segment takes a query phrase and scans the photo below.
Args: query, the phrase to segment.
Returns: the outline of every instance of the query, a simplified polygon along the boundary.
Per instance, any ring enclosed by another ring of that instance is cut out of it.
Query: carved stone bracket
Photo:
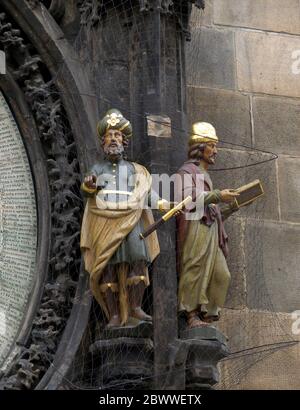
[[[186,361],[186,379],[185,381],[187,390],[210,389],[219,381],[219,373],[217,365],[219,361],[229,355],[229,350],[227,346],[227,338],[213,326],[209,326],[204,328],[196,328],[180,331],[180,338],[188,345],[188,353]]]
[[[164,377],[163,389],[180,389],[184,388],[188,390],[208,389],[212,389],[215,384],[219,382],[218,362],[230,354],[227,345],[227,338],[213,326],[205,328],[186,329],[180,332],[180,339],[175,340],[169,347],[169,360],[168,371]]]
[[[196,5],[195,6],[199,8],[200,9],[205,9],[205,0],[188,0],[192,3]]]

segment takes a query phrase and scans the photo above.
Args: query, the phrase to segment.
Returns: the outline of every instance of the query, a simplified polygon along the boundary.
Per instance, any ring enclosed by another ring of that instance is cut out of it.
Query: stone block
[[[208,28],[196,28],[193,32],[191,42],[187,44],[186,48],[187,56],[187,84],[199,86],[204,86],[216,88],[231,89],[235,89],[235,70],[234,47],[234,33],[227,31]]]
[[[299,344],[294,344],[285,348],[272,350],[268,353],[261,354],[255,361],[254,357],[252,360],[254,364],[247,364],[247,360],[244,360],[244,364],[246,361],[246,371],[243,371],[243,377],[240,377],[240,382],[233,388],[240,390],[300,390],[299,371],[300,362],[299,357],[300,353]],[[236,368],[239,364],[235,364]]]
[[[279,211],[277,187],[276,168],[275,160],[263,163],[261,162],[271,158],[270,155],[251,150],[247,151],[241,151],[225,148],[227,149],[219,149],[217,161],[215,167],[209,171],[215,188],[223,189],[228,188],[237,188],[250,182],[256,179],[260,179],[264,189],[265,195],[259,198],[251,205],[241,208],[238,213],[241,217],[252,217],[260,219],[266,219],[279,220]],[[242,167],[237,169],[229,169],[232,167]]]
[[[293,58],[295,50],[300,50],[300,38],[276,34],[252,32],[250,31],[238,31],[236,34],[236,47],[237,75],[238,89],[244,91],[294,97],[300,97],[300,91],[299,82],[300,74],[295,73],[294,67],[296,62]]]
[[[278,164],[279,164],[278,168],[279,188],[280,196],[281,212],[281,216],[282,220],[300,223],[300,210],[299,206],[300,200],[300,157],[296,158],[292,158],[284,156],[280,156]]]
[[[252,28],[271,31],[298,34],[300,33],[300,22],[299,18],[300,10],[300,5],[298,0],[284,0],[284,6],[282,0],[225,0],[216,0],[214,3],[214,24]]]
[[[299,302],[300,286],[299,270],[300,262],[300,226],[296,225],[267,221],[257,221],[249,219],[246,224],[245,231],[245,248],[246,270],[247,294],[247,304],[250,308],[267,310],[277,312],[292,312],[300,308]]]
[[[299,375],[300,353],[299,335],[293,335],[292,328],[294,320],[291,315],[287,314],[276,313],[246,310],[224,310],[222,318],[218,324],[219,329],[228,336],[230,342],[228,342],[231,353],[240,352],[239,354],[233,355],[231,359],[222,361],[219,366],[220,370],[220,383],[215,387],[218,389],[270,389],[274,390],[281,389],[300,389]]]
[[[251,146],[251,127],[250,106],[249,97],[233,91],[204,88],[188,87],[188,103],[189,125],[190,130],[193,122],[199,121],[199,120],[212,123],[216,129],[220,140],[235,144]],[[236,149],[241,148],[237,146]]]
[[[299,136],[300,122],[300,101],[282,98],[262,97],[253,97],[253,104],[254,134],[255,147],[261,149],[267,150],[279,154],[287,154],[294,155],[298,152],[300,156],[300,140]]]

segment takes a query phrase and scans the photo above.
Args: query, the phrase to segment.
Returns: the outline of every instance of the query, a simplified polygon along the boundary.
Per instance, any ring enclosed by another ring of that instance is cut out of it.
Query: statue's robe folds
[[[132,193],[124,200],[120,199],[122,195],[109,194],[105,195],[90,195],[86,204],[82,224],[80,245],[84,259],[86,271],[90,273],[90,287],[93,295],[108,317],[108,311],[103,296],[103,289],[101,289],[101,279],[105,268],[110,263],[123,265],[123,262],[132,262],[143,259],[150,264],[158,255],[160,250],[157,235],[154,231],[146,240],[144,244],[137,234],[141,229],[145,229],[154,222],[151,210],[144,208],[151,189],[151,177],[147,170],[139,164],[122,160],[123,169],[132,170],[134,175],[134,184],[130,186],[125,182],[125,188]],[[103,161],[93,167],[89,174],[109,176],[111,163],[107,161]],[[126,281],[125,272],[120,271],[118,279],[120,284],[120,291],[126,287]],[[117,190],[121,188],[115,184],[114,180],[107,178],[105,189],[113,188]],[[121,311],[121,317],[126,317],[126,313]],[[119,179],[122,181],[122,174]]]
[[[207,172],[191,160],[185,162],[178,172],[179,180],[184,181],[184,175],[189,175],[190,187],[183,183],[178,185],[184,192],[176,192],[177,197],[182,196],[192,195],[194,202],[185,212],[177,217],[177,267],[180,275],[178,297],[179,311],[190,312],[196,310],[200,310],[209,316],[218,317],[221,308],[224,304],[230,280],[230,274],[226,263],[227,249],[227,236],[224,229],[221,212],[217,204],[221,199],[219,190],[213,190],[212,182]],[[200,219],[192,220],[187,220],[186,215],[195,212],[195,200],[201,194],[204,198],[204,212]],[[197,175],[204,175],[204,184],[201,191],[201,184],[196,184]]]

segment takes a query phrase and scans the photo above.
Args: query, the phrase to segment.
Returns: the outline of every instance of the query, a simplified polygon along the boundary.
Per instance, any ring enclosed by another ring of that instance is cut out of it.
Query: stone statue
[[[94,164],[85,178],[81,188],[88,197],[82,224],[81,237],[81,247],[84,258],[86,270],[90,273],[90,286],[93,294],[107,316],[109,328],[128,324],[129,316],[142,321],[152,321],[151,317],[142,310],[142,302],[145,289],[149,284],[148,267],[159,254],[159,245],[156,232],[152,233],[145,241],[140,239],[139,234],[154,222],[151,210],[143,205],[152,202],[162,211],[169,206],[168,201],[160,200],[157,194],[151,190],[151,177],[148,171],[142,165],[126,160],[125,150],[132,135],[132,128],[130,123],[117,109],[110,109],[96,127],[104,153],[104,159]]]
[[[183,196],[192,195],[194,203],[187,207],[184,212],[177,216],[177,256],[178,270],[180,274],[178,296],[179,311],[184,311],[186,315],[188,328],[209,326],[207,324],[219,319],[220,309],[224,304],[230,280],[230,273],[228,269],[226,260],[227,252],[227,236],[224,229],[223,220],[236,210],[234,200],[239,194],[233,190],[227,189],[223,190],[213,189],[212,182],[208,173],[208,167],[214,164],[216,159],[218,138],[214,128],[211,124],[200,122],[194,124],[191,136],[189,140],[189,159],[182,165],[177,174],[176,195],[179,199]],[[203,215],[199,214],[199,218],[188,218],[196,209],[196,200],[201,194],[203,199]],[[224,208],[222,214],[218,205],[220,203],[229,203]],[[197,179],[200,175],[204,184],[197,183]],[[188,179],[190,183],[186,183]]]

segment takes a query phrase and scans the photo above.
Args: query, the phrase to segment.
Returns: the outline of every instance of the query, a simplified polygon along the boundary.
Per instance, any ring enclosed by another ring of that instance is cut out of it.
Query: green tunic
[[[134,187],[133,181],[134,181],[135,170],[132,163],[123,159],[119,161],[112,162],[108,160],[103,160],[93,165],[93,166],[86,175],[97,175],[97,185],[106,190],[111,190],[132,192]],[[147,264],[151,264],[150,256],[145,241],[140,240],[140,234],[145,230],[141,219],[123,241],[108,263],[113,265],[125,262],[132,264],[138,261],[143,261]],[[111,193],[103,195],[104,201],[119,202],[126,200],[127,195]],[[149,193],[148,202],[152,200],[159,199],[158,195],[153,191]]]

